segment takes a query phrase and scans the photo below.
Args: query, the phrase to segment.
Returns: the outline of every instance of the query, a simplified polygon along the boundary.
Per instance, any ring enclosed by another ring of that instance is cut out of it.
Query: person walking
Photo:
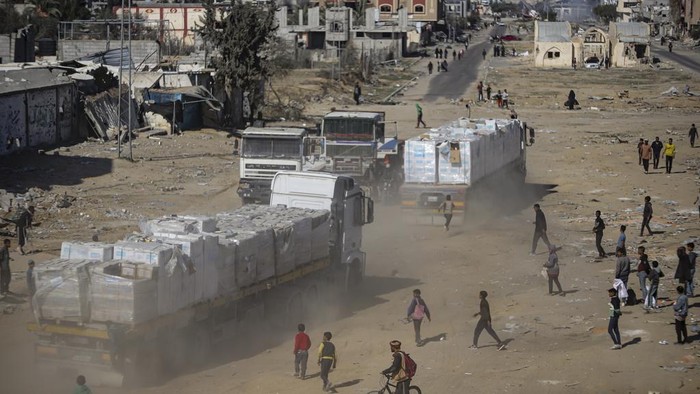
[[[670,53],[672,53],[673,45],[673,44],[670,40],[668,44],[668,49]]]
[[[508,98],[509,100],[509,95],[506,88],[504,90],[501,96],[502,96],[502,108],[509,109]]]
[[[439,48],[436,48],[435,51],[435,58],[438,59],[439,57]]]
[[[609,301],[608,305],[609,309],[609,319],[608,332],[611,337],[613,341],[613,345],[612,350],[618,350],[622,348],[621,344],[621,340],[619,328],[619,320],[621,313],[620,300],[617,295],[617,290],[611,287],[608,291]]]
[[[653,167],[654,169],[658,169],[659,161],[661,152],[663,149],[663,144],[660,140],[659,137],[656,137],[654,142],[652,142],[651,146],[653,154]]]
[[[478,96],[477,101],[479,102],[484,101],[483,89],[484,91],[483,81],[480,81],[477,86]]]
[[[649,235],[653,235],[652,231],[649,224],[653,216],[653,208],[650,196],[645,196],[645,201],[643,209],[643,220],[640,233],[640,236],[643,236],[644,230],[646,228]]]
[[[649,163],[652,157],[652,153],[651,146],[648,140],[645,140],[643,146],[642,144],[641,153],[642,165],[643,165],[645,173],[648,174],[649,168]]]
[[[625,289],[628,289],[628,282],[630,271],[630,265],[631,265],[629,257],[626,254],[626,250],[622,248],[618,248],[616,252],[617,258],[615,273],[615,279],[619,279],[623,282]]]
[[[676,151],[676,147],[673,143],[673,139],[669,138],[668,142],[664,146],[664,153],[666,161],[666,173],[671,175],[672,170],[672,166]]]
[[[675,272],[674,279],[678,280],[678,283],[684,286],[684,290],[687,286],[687,284],[690,280],[691,274],[690,260],[685,248],[686,247],[682,246],[677,249],[678,264]]]
[[[431,75],[433,71],[433,66],[434,68],[432,61],[429,61],[428,66],[427,65],[429,75]]]
[[[660,278],[664,276],[663,272],[661,270],[657,261],[652,261],[651,268],[649,272],[648,279],[650,284],[649,288],[645,302],[644,308],[647,310],[658,309],[656,302]]]
[[[309,337],[305,332],[305,325],[301,323],[298,326],[298,332],[295,337],[293,353],[295,357],[294,364],[295,371],[294,376],[301,379],[305,379],[307,367],[308,355],[308,351],[311,346],[311,341]]]
[[[626,229],[626,225],[621,225],[620,228],[620,233],[617,241],[617,245],[616,249],[622,249],[626,251],[626,235],[625,233]]]
[[[453,61],[456,61],[457,54],[456,50],[453,50],[452,53],[452,57]]]
[[[553,295],[558,293],[553,293],[553,283],[557,285],[559,295],[564,295],[561,285],[558,279],[560,271],[558,261],[558,257],[556,252],[557,248],[553,243],[549,247],[549,254],[547,262],[542,266],[546,268],[548,277],[548,287],[549,295]]]
[[[488,301],[486,299],[488,294],[485,290],[481,290],[479,295],[480,301],[480,311],[474,314],[473,317],[479,316],[480,318],[474,330],[473,343],[470,347],[472,349],[478,349],[478,339],[481,333],[485,329],[497,342],[498,350],[501,350],[505,348],[505,343],[502,342],[492,327],[490,308]]]
[[[535,255],[537,245],[540,237],[549,248],[550,245],[547,235],[547,225],[545,216],[541,209],[539,204],[534,204],[533,208],[535,212],[535,228],[533,236],[532,246],[530,255]]]
[[[676,344],[683,344],[688,341],[688,337],[686,325],[686,319],[688,312],[688,300],[683,286],[679,286],[676,288],[678,296],[677,300],[673,303],[675,327],[677,338]]]
[[[497,106],[498,108],[502,108],[503,105],[502,96],[503,98],[502,93],[500,89],[497,92],[496,96]]]
[[[447,195],[445,199],[438,208],[438,212],[443,212],[445,219],[445,226],[444,224],[445,231],[449,231],[449,227],[453,216],[453,212],[455,205],[451,199],[451,195]]]
[[[696,272],[696,266],[697,254],[694,250],[694,242],[691,242],[686,245],[689,262],[690,272],[690,276],[686,290],[686,295],[690,297],[694,297],[694,276]]]
[[[327,392],[331,391],[332,384],[329,380],[328,376],[331,369],[335,369],[337,365],[337,353],[334,344],[330,341],[332,338],[332,332],[325,332],[323,335],[323,340],[319,347],[318,354],[318,364],[320,367],[320,374],[323,384],[323,391]]]
[[[11,241],[8,239],[4,239],[3,245],[0,249],[0,295],[5,295],[9,293],[9,285],[11,280],[10,259],[10,251]]]
[[[645,252],[645,247],[641,246],[637,250],[638,252],[639,262],[637,265],[637,274],[639,281],[640,285],[640,289],[642,297],[642,301],[647,299],[647,279],[651,268],[650,268],[648,260],[648,256]]]
[[[487,55],[487,50],[485,49],[483,49],[482,54],[482,59],[485,60]]]
[[[417,115],[417,119],[416,128],[419,128],[419,124],[420,126],[422,124],[424,128],[427,127],[427,126],[423,120],[423,110],[421,106],[417,103],[415,104]]]
[[[77,385],[73,392],[73,394],[90,394],[92,393],[90,388],[86,385],[86,380],[85,376],[81,375],[79,375],[76,379],[76,383]]]
[[[605,251],[602,246],[602,239],[604,234],[605,224],[601,216],[601,211],[597,210],[595,213],[595,221],[593,229],[593,233],[595,233],[596,239],[595,244],[600,258],[606,257],[607,255]]]
[[[356,102],[356,105],[360,105],[361,93],[361,88],[359,84],[360,83],[356,83],[354,87],[353,94],[354,101]]]
[[[27,241],[28,229],[32,227],[32,223],[35,210],[34,206],[30,206],[26,209],[22,209],[16,222],[16,231],[18,239],[18,252],[21,256],[25,254],[24,247]]]
[[[487,94],[487,101],[491,102],[491,97],[492,89],[490,85],[491,84],[487,84],[486,92]]]
[[[448,64],[447,60],[443,60],[441,64],[441,65],[443,72],[447,72],[448,70]]]
[[[695,148],[694,147],[695,141],[698,136],[698,132],[696,127],[694,123],[693,123],[689,131],[689,136],[691,147]]]
[[[421,331],[421,326],[423,318],[427,317],[430,322],[431,320],[430,312],[425,302],[422,298],[420,289],[415,289],[413,292],[413,298],[407,309],[407,319],[413,321],[415,338],[415,342],[417,346],[422,346]]]
[[[640,138],[637,146],[638,150],[638,164],[641,165],[642,165],[642,147],[644,143],[644,139],[642,138]]]
[[[390,350],[392,354],[392,363],[390,367],[382,371],[382,375],[388,375],[397,387],[393,394],[409,394],[409,388],[411,379],[409,375],[407,374],[406,369],[405,353],[401,351],[401,342],[397,340],[392,340],[390,343]]]

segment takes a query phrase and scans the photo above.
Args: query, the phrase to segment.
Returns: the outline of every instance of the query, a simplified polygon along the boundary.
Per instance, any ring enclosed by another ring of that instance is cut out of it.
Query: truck
[[[404,216],[422,224],[443,224],[438,209],[449,194],[455,206],[453,213],[455,223],[464,222],[469,204],[489,182],[523,182],[526,175],[526,126],[518,119],[475,119],[461,118],[457,120],[407,140],[404,156],[404,181],[399,190],[401,205]]]
[[[327,157],[327,165],[325,170],[337,174],[351,176],[363,184],[376,187],[377,181],[381,178],[384,168],[391,167],[397,169],[401,167],[403,144],[398,138],[398,131],[391,137],[387,137],[385,131],[386,120],[384,112],[352,111],[333,111],[323,117],[321,128],[321,136],[325,141],[325,153]]]
[[[241,134],[240,178],[237,192],[244,204],[257,202],[265,204],[269,202],[270,198],[272,180],[275,174],[280,171],[301,171],[303,163],[303,142],[308,133],[306,129],[289,127],[247,127]]]
[[[362,280],[367,258],[362,249],[362,227],[373,222],[373,203],[351,177],[322,173],[280,171],[272,178],[270,205],[248,205],[233,211],[219,214],[216,218],[168,217],[141,223],[142,235],[151,242],[129,240],[111,245],[63,243],[61,258],[37,266],[37,292],[32,301],[35,319],[26,326],[35,336],[35,357],[38,369],[88,375],[94,384],[137,386],[159,382],[167,374],[171,376],[194,364],[206,362],[210,350],[232,337],[253,343],[261,324],[290,326],[341,289],[350,289]]]

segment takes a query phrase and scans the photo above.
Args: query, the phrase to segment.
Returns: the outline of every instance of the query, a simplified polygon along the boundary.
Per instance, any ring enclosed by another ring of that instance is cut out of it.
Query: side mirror
[[[364,222],[364,224],[368,224],[373,223],[374,219],[374,203],[372,199],[368,197],[366,197],[366,203],[367,201],[366,210],[366,218]]]

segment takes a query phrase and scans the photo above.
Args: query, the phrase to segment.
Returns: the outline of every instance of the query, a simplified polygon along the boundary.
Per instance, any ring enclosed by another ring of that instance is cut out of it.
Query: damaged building
[[[642,22],[611,22],[609,27],[610,53],[611,65],[615,67],[624,67],[633,66],[647,61],[650,57],[651,40],[650,33],[650,26]]]
[[[599,64],[604,64],[606,59],[610,58],[610,44],[608,34],[600,28],[592,27],[583,32],[580,55],[576,57],[579,64],[590,63],[595,62]]]
[[[0,71],[0,125],[0,156],[33,147],[51,146],[74,140],[79,137],[77,133],[77,102],[78,94],[76,86],[72,79],[66,76],[64,72],[56,69],[39,68],[35,69],[10,70]]]
[[[325,10],[325,25],[321,24],[320,7],[314,7],[307,10],[305,24],[303,12],[299,14],[298,24],[292,25],[288,24],[287,7],[280,7],[276,14],[279,26],[278,34],[283,38],[294,43],[298,49],[311,51],[313,61],[333,60],[343,56],[344,51],[352,47],[357,56],[364,55],[380,60],[399,58],[404,56],[412,42],[418,43],[419,37],[415,29],[408,26],[408,14],[406,10],[400,10],[395,20],[385,21],[379,21],[375,7],[365,10],[364,20],[362,24],[355,22],[352,9],[345,7],[332,7]]]

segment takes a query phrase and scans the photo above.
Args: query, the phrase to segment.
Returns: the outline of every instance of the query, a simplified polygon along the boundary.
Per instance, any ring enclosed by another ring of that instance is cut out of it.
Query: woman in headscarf
[[[549,252],[548,261],[543,266],[547,269],[548,283],[549,294],[554,296],[553,289],[553,283],[557,285],[558,290],[558,294],[564,295],[561,284],[558,279],[560,270],[558,262],[557,249],[554,244],[549,244]]]

